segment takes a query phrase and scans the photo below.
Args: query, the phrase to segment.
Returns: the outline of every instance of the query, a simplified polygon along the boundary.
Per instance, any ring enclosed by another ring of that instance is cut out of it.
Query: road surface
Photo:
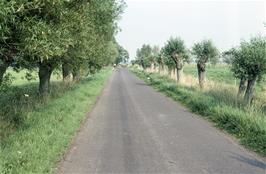
[[[95,107],[88,119],[74,141],[71,148],[63,160],[59,165],[57,173],[162,173],[199,174],[213,173],[222,174],[265,174],[266,163],[263,159],[259,159],[239,146],[232,140],[212,126],[208,122],[193,114],[177,103],[157,92],[135,76],[126,69],[119,69],[114,72]]]

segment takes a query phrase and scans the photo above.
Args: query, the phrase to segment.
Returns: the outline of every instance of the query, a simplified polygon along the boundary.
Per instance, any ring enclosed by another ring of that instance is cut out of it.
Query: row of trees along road
[[[234,74],[234,76],[240,80],[239,86],[238,97],[241,97],[245,91],[244,100],[246,104],[250,105],[252,101],[255,83],[260,80],[266,72],[266,37],[260,36],[251,38],[249,41],[242,41],[240,46],[231,49],[220,54],[218,50],[211,40],[204,40],[200,42],[194,44],[190,50],[186,47],[184,41],[180,38],[175,38],[171,37],[166,43],[164,47],[160,49],[157,46],[153,47],[149,45],[144,44],[141,48],[137,50],[136,59],[131,63],[138,64],[143,67],[143,69],[150,67],[158,66],[160,72],[165,66],[170,70],[176,69],[177,79],[177,83],[179,83],[181,74],[185,63],[191,62],[193,57],[195,62],[197,65],[199,84],[201,88],[204,88],[205,75],[207,63],[216,64],[218,63],[220,57],[223,57],[226,63],[230,64],[231,69]]]
[[[31,71],[38,69],[39,81],[39,90],[42,95],[50,91],[50,78],[52,73],[55,69],[62,68],[64,81],[69,81],[71,73],[74,80],[79,80],[83,71],[94,71],[102,67],[117,61],[121,47],[116,42],[114,37],[118,30],[117,21],[120,17],[125,5],[122,0],[40,0],[36,1],[28,0],[0,0],[0,85],[4,84],[6,70],[11,67],[18,71],[22,69],[27,69]]]

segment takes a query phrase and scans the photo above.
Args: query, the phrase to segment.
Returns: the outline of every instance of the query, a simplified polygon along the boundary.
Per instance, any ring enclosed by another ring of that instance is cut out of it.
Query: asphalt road
[[[76,137],[71,148],[59,166],[57,173],[165,173],[196,174],[214,173],[225,174],[266,174],[266,163],[238,145],[226,135],[220,132],[209,123],[198,116],[191,113],[186,109],[177,103],[157,92],[135,76],[126,69],[118,69],[112,76],[95,107],[90,115],[88,120]]]

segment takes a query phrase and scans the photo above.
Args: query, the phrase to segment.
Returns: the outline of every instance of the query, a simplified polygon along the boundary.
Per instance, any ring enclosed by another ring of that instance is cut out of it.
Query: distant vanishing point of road
[[[224,134],[220,132],[206,121],[192,113],[177,103],[157,92],[142,81],[126,69],[116,69],[110,79],[94,109],[78,134],[69,151],[58,167],[57,173],[146,173],[161,173],[165,174],[169,173],[188,174],[266,174],[266,162],[245,150]]]

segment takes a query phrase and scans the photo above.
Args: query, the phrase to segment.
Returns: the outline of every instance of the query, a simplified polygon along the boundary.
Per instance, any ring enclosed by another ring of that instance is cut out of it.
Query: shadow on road
[[[136,85],[141,86],[147,86],[147,84],[143,83],[135,83]]]
[[[262,161],[259,161],[255,159],[248,158],[239,154],[231,152],[232,156],[231,154],[230,157],[237,160],[250,165],[266,170],[266,163]]]

